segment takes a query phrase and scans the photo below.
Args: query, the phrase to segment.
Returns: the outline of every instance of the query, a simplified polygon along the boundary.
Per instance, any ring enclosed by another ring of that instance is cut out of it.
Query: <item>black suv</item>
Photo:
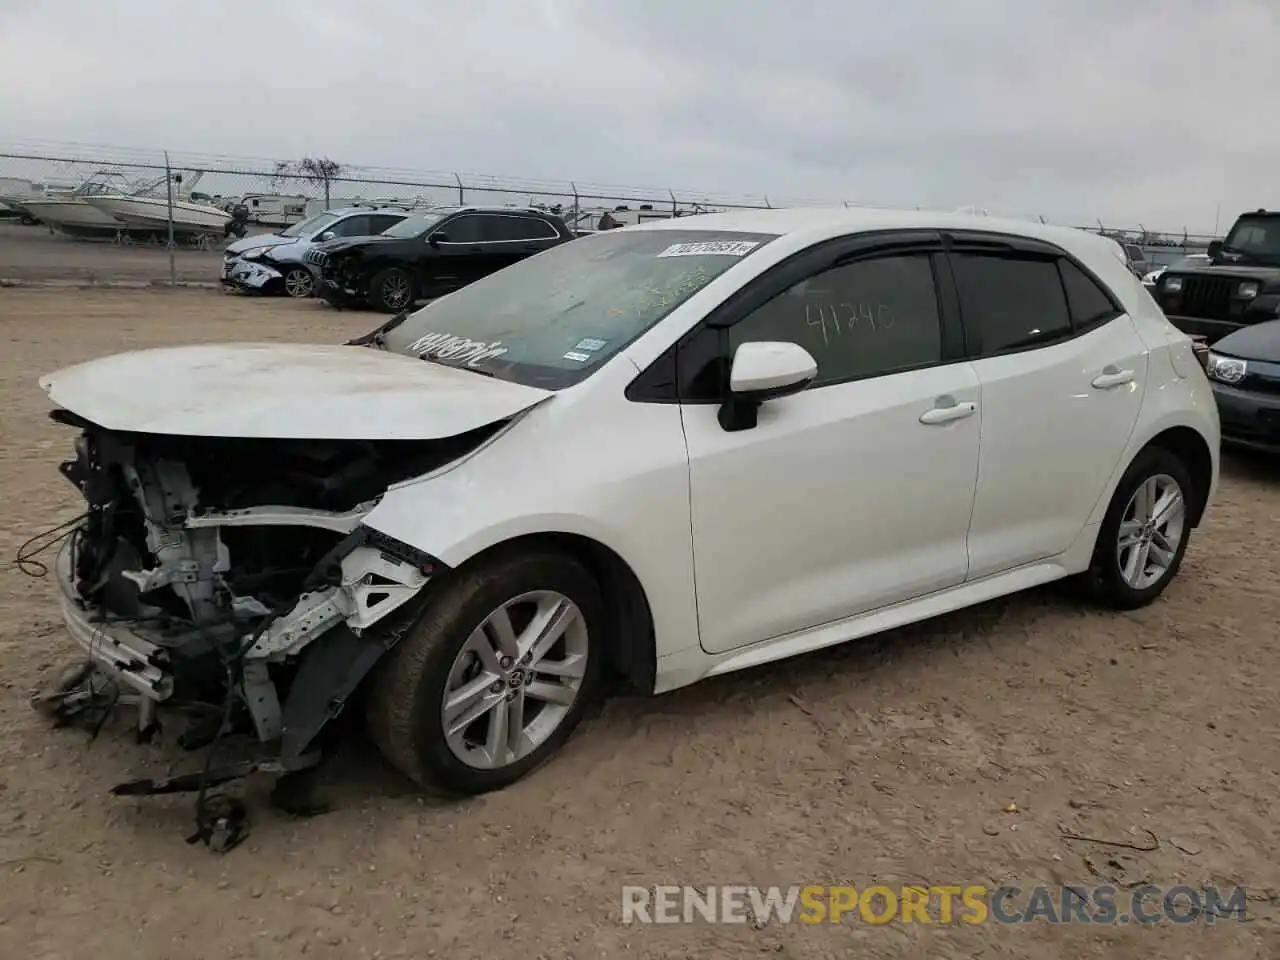
[[[321,270],[320,296],[337,306],[369,306],[391,314],[411,307],[419,300],[439,297],[534,254],[575,238],[560,216],[530,208],[486,207],[465,206],[433,209],[407,218],[377,236],[334,239],[318,245],[306,254],[306,261]]]
[[[1240,216],[1222,241],[1213,241],[1208,248],[1209,261],[1202,266],[1172,267],[1164,272],[1155,284],[1153,294],[1170,321],[1185,333],[1202,336],[1211,344],[1238,329],[1280,317],[1280,213],[1261,210]]]

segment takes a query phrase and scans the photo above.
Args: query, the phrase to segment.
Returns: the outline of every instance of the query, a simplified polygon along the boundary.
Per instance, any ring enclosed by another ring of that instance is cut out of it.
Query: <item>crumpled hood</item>
[[[297,242],[300,238],[282,236],[278,234],[261,234],[240,239],[227,245],[224,251],[236,255],[241,255],[250,250],[291,244]]]
[[[454,436],[515,415],[554,395],[551,391],[495,379],[470,371],[365,347],[284,343],[241,343],[154,349],[123,353],[65,368],[40,378],[39,384],[56,404],[104,428],[122,431],[190,436],[299,439],[428,440]]]
[[[319,244],[314,248],[327,255],[338,253],[357,247],[373,247],[404,242],[399,238],[376,236],[358,236],[335,238]]]

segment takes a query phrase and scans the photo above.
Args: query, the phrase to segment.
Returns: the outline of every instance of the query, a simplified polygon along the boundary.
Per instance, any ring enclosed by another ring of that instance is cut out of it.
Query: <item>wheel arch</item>
[[[493,543],[468,558],[455,571],[461,571],[499,555],[538,549],[551,549],[568,555],[583,565],[592,575],[599,585],[612,621],[605,645],[606,663],[631,685],[643,692],[652,693],[656,682],[656,640],[652,611],[646,590],[629,563],[613,549],[596,539],[582,534],[559,531],[547,531],[521,534]]]
[[[1157,434],[1145,444],[1138,454],[1149,448],[1156,447],[1166,450],[1179,458],[1188,469],[1196,486],[1196,500],[1190,505],[1189,516],[1193,527],[1198,526],[1206,508],[1213,483],[1213,456],[1208,443],[1200,432],[1189,426],[1180,425],[1168,428]]]

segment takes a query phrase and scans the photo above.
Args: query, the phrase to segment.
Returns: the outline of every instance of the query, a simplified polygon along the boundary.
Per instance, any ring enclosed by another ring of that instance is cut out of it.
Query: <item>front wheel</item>
[[[368,294],[370,303],[374,308],[386,313],[396,313],[409,308],[413,305],[416,296],[414,279],[409,272],[401,268],[393,267],[378,272],[371,280]]]
[[[1171,452],[1155,446],[1142,452],[1133,462],[1119,483],[1100,528],[1091,565],[1083,580],[1094,599],[1117,609],[1134,609],[1150,603],[1162,593],[1178,571],[1190,539],[1192,507],[1200,495],[1184,462]]]
[[[368,719],[371,735],[389,761],[419,785],[455,795],[476,795],[512,784],[544,762],[567,740],[599,688],[606,616],[600,590],[591,574],[572,558],[552,550],[493,557],[459,573],[431,598],[420,622],[381,663],[370,698]]]
[[[285,294],[292,298],[307,298],[312,296],[315,290],[314,276],[306,267],[296,266],[286,270],[283,276],[283,286]]]

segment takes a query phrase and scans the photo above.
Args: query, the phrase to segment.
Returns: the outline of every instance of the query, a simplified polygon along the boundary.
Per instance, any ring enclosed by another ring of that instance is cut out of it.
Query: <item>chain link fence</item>
[[[30,140],[0,142],[0,278],[189,282],[215,280],[222,246],[240,227],[227,228],[238,205],[248,233],[279,230],[329,208],[359,205],[421,208],[457,204],[542,207],[559,214],[576,230],[594,230],[606,211],[617,224],[719,210],[824,205],[886,207],[882,204],[842,198],[811,199],[727,194],[679,188],[656,188],[501,177],[454,172],[359,166],[323,155],[288,161]],[[1141,224],[1081,223],[1035,214],[1015,216],[1077,226],[1143,246],[1156,262],[1204,249],[1212,237],[1175,230],[1149,230]],[[67,243],[68,238],[97,243]],[[125,205],[119,197],[137,198]]]

